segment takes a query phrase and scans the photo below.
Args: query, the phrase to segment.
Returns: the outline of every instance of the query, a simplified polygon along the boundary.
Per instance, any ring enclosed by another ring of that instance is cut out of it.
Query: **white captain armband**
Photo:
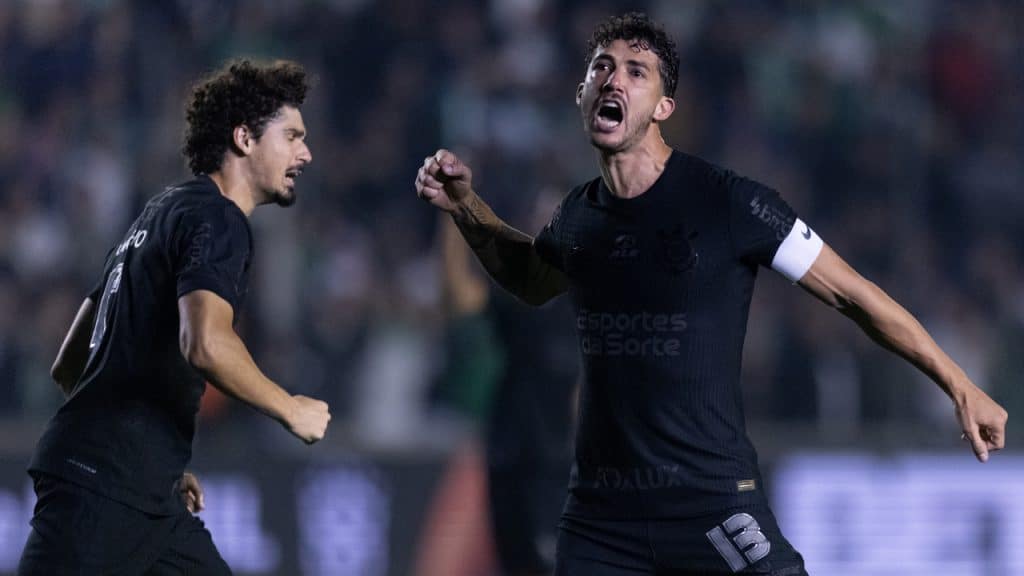
[[[792,228],[779,247],[771,264],[771,268],[778,272],[794,283],[799,281],[811,267],[823,248],[823,240],[809,228],[810,227],[797,217]]]

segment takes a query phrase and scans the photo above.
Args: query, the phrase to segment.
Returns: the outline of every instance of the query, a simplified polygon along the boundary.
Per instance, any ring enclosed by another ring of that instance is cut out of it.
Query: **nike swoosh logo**
[[[805,225],[805,229],[802,233],[803,237],[806,239],[810,239],[812,234],[807,225]]]

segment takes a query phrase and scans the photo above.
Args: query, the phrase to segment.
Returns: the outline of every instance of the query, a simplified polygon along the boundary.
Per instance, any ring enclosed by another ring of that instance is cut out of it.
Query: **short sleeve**
[[[572,195],[570,194],[556,207],[549,222],[543,227],[534,240],[534,249],[543,261],[565,273],[563,253],[561,248],[562,228],[562,216],[567,199]]]
[[[247,289],[247,274],[251,258],[251,235],[245,216],[232,206],[209,204],[194,208],[183,216],[176,227],[170,247],[170,257],[176,279],[178,297],[199,289],[211,291],[228,301],[236,310]]]
[[[117,246],[113,246],[107,253],[104,259],[104,270],[103,274],[92,286],[86,297],[97,305],[99,303],[103,290],[107,281],[108,273],[107,271],[110,265],[110,259]]]
[[[752,180],[740,177],[730,172],[725,172],[723,177],[730,203],[730,226],[734,252],[737,257],[746,261],[774,269],[793,282],[799,281],[813,263],[823,247],[823,241],[797,215],[776,191]]]

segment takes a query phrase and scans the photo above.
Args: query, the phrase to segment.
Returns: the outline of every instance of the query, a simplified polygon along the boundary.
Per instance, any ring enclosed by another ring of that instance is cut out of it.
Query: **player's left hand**
[[[194,514],[202,511],[205,507],[202,488],[198,479],[194,474],[186,471],[178,482],[176,482],[175,489],[190,513]]]
[[[963,432],[962,438],[970,443],[973,451],[980,462],[986,462],[989,456],[989,452],[1003,449],[1005,441],[1005,428],[1008,417],[1007,411],[994,401],[984,391],[970,383],[963,394],[958,396],[955,402],[955,408],[957,417]]]

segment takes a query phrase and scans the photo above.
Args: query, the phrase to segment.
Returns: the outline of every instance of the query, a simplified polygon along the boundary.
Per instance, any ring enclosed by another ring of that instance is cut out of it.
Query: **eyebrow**
[[[306,131],[301,129],[295,128],[286,128],[284,132],[289,133],[298,137],[303,137],[306,135]]]
[[[646,70],[650,70],[650,66],[645,62],[633,59],[628,59],[625,63],[626,65],[639,67]],[[607,54],[602,54],[594,57],[594,62],[603,61],[615,62],[614,58]]]

